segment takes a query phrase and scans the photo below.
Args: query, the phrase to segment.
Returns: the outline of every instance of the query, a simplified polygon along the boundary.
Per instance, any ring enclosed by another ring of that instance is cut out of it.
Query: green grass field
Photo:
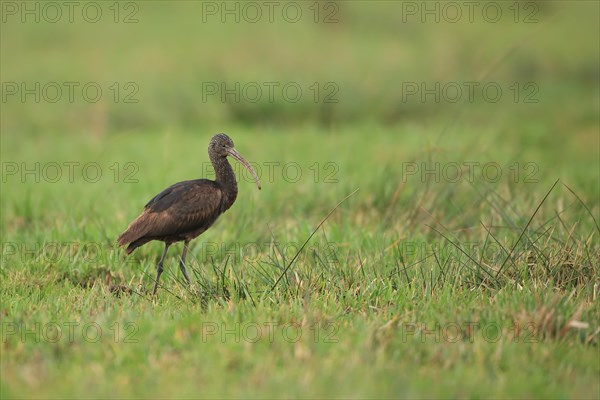
[[[465,9],[458,22],[449,22],[452,10],[440,8],[441,21],[419,15],[424,2],[277,2],[277,10],[298,6],[304,16],[293,24],[276,11],[271,24],[264,9],[257,23],[245,3],[228,2],[241,13],[221,15],[222,2],[98,2],[103,18],[92,24],[78,12],[53,23],[54,9],[39,9],[39,18],[21,14],[25,2],[1,2],[1,222],[0,314],[1,324],[0,397],[5,398],[317,398],[599,398],[600,130],[598,2],[483,2],[469,22]],[[126,258],[115,240],[151,197],[175,181],[213,176],[206,149],[211,136],[225,131],[262,176],[261,192],[233,159],[240,186],[237,202],[205,233],[193,241],[187,263],[194,282],[188,288],[177,266],[182,244],[171,246],[156,299],[150,296],[162,243],[152,241]],[[504,14],[493,24],[481,16],[479,9],[498,6]],[[478,83],[471,99],[465,93],[472,82]],[[96,101],[89,100],[98,86],[103,93]]]

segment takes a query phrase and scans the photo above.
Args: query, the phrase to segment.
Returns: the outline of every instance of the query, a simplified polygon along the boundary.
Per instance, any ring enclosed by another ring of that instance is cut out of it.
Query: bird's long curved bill
[[[250,171],[253,176],[259,190],[261,189],[261,184],[259,179],[256,173],[249,163],[234,149],[233,148],[229,148],[228,150],[227,148],[227,153],[234,158],[243,165]]]

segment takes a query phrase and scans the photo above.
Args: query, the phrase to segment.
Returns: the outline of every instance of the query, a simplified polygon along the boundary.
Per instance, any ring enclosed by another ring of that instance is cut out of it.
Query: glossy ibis
[[[208,153],[216,175],[216,180],[199,179],[180,182],[173,185],[164,190],[149,201],[145,206],[143,211],[118,238],[118,246],[128,245],[125,254],[129,254],[137,248],[152,240],[164,241],[165,245],[163,253],[157,265],[157,274],[152,296],[156,294],[159,279],[163,271],[163,263],[170,245],[179,241],[184,241],[183,251],[179,263],[180,268],[189,285],[190,281],[184,264],[190,241],[204,232],[216,221],[218,217],[232,206],[236,199],[238,190],[234,172],[226,157],[231,156],[241,163],[252,173],[259,189],[261,189],[259,178],[248,162],[234,149],[234,142],[226,135],[222,133],[216,135],[211,139],[208,149]]]

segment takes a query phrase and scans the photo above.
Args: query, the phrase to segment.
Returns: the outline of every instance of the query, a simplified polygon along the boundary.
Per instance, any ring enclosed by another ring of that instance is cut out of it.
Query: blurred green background
[[[82,6],[74,9],[71,24],[67,7],[61,7],[62,17],[57,23],[50,23],[54,9],[39,6],[39,15],[23,14],[25,5],[35,10],[32,2],[16,2],[16,12],[4,2],[2,33],[2,82],[40,82],[79,82],[74,102],[69,102],[66,93],[54,104],[44,100],[36,104],[30,95],[24,105],[17,94],[3,97],[2,131],[4,135],[69,133],[99,135],[122,132],[176,128],[201,130],[232,123],[256,126],[282,126],[315,124],[330,128],[367,121],[387,126],[410,123],[424,125],[463,112],[462,124],[483,128],[503,123],[509,134],[519,135],[519,127],[534,125],[554,140],[594,139],[596,132],[584,133],[597,124],[599,63],[598,58],[598,4],[594,2],[490,2],[502,12],[496,23],[488,22],[496,9],[477,2],[470,17],[469,8],[458,1],[461,18],[453,22],[456,9],[443,2],[308,2],[276,3],[271,15],[263,3],[156,1],[146,2],[99,3],[102,16],[96,24],[85,21],[93,11]],[[431,95],[423,102],[419,95],[403,97],[405,83],[427,83],[497,82],[504,89],[498,104],[484,101],[479,89],[473,103],[441,101],[437,104]],[[223,82],[227,85],[272,82],[280,84],[272,102],[265,93],[254,103],[252,90],[238,102],[230,95],[224,103],[218,94],[203,96],[203,84]],[[97,82],[103,89],[101,100],[92,104],[82,99],[81,90],[86,82]],[[288,82],[299,83],[304,93],[296,103],[286,101],[280,88]],[[298,22],[288,23],[297,7],[302,12]],[[115,91],[108,87],[119,82],[119,103],[114,102]],[[519,100],[514,102],[515,82],[521,85]],[[321,90],[315,103],[315,90],[309,88],[316,82]],[[138,103],[123,103],[128,93]],[[538,86],[536,91],[522,87],[531,82]],[[538,103],[525,103],[528,93]],[[326,93],[338,102],[325,103]],[[126,82],[133,82],[137,88],[124,88]],[[262,17],[253,23],[256,8]],[[331,81],[336,87],[323,87]]]
[[[72,12],[61,3],[3,2],[1,82],[2,86],[2,161],[17,162],[52,161],[93,161],[113,153],[121,163],[136,162],[142,175],[150,169],[135,153],[143,153],[161,161],[165,182],[176,179],[166,170],[181,166],[178,159],[204,158],[206,142],[215,132],[227,131],[253,161],[297,161],[311,166],[315,161],[336,161],[348,187],[362,186],[377,193],[379,187],[370,188],[361,171],[397,170],[399,162],[426,160],[446,162],[491,161],[504,165],[536,163],[541,184],[561,177],[595,207],[598,203],[599,107],[598,3],[594,2],[479,2],[469,5],[450,2],[275,2],[271,9],[266,3],[173,1],[77,3]],[[331,147],[321,145],[326,134],[341,154],[357,154],[346,165]],[[193,176],[205,172],[191,163],[184,168]],[[301,181],[287,190],[311,192]],[[301,89],[301,95],[282,91],[286,85]],[[154,140],[163,143],[160,158]],[[69,98],[68,84],[73,86],[73,99]],[[500,96],[494,96],[494,87],[500,87]],[[150,176],[138,175],[147,184]],[[467,84],[476,85],[470,95]],[[88,156],[83,147],[95,150]],[[489,93],[481,89],[493,85]]]

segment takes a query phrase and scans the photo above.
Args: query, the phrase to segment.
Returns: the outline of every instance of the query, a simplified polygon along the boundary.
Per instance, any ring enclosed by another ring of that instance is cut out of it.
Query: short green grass
[[[2,80],[137,80],[141,89],[139,104],[25,103],[8,101],[2,105],[2,159],[0,304],[1,332],[1,398],[329,397],[598,398],[600,213],[597,38],[572,29],[597,25],[598,4],[584,3],[570,9],[557,2],[540,4],[542,16],[552,22],[533,27],[510,24],[397,24],[392,3],[339,2],[342,22],[336,25],[195,24],[192,1],[166,10],[160,2],[140,3],[140,23],[132,27],[110,26],[102,38],[88,25],[2,25]],[[211,176],[206,148],[211,136],[220,130],[230,134],[241,154],[258,167],[264,188],[260,192],[238,165],[239,200],[211,229],[194,241],[187,262],[194,284],[185,286],[177,266],[181,245],[171,247],[156,300],[149,295],[162,245],[153,241],[126,258],[114,241],[152,196],[175,181]],[[342,90],[335,106],[307,102],[296,104],[201,103],[198,85],[207,78],[223,80],[336,81]],[[522,102],[439,104],[400,101],[397,81],[471,81],[488,69],[488,81],[539,83],[539,104]],[[63,41],[61,46],[41,45],[47,37]],[[36,44],[30,54],[22,52],[28,41]],[[512,56],[509,47],[527,37]],[[367,14],[380,23],[364,23]]]
[[[242,179],[238,202],[192,248],[189,265],[195,278],[191,289],[183,285],[176,263],[181,246],[172,246],[157,300],[149,298],[156,260],[163,248],[158,242],[144,246],[127,260],[114,246],[115,238],[153,194],[171,182],[199,175],[198,166],[207,159],[204,149],[210,135],[181,133],[121,136],[112,145],[92,145],[87,137],[71,137],[58,162],[69,161],[70,147],[79,149],[78,160],[94,160],[104,167],[129,161],[139,164],[138,183],[113,182],[112,171],[97,182],[22,184],[13,180],[4,185],[10,196],[3,197],[2,319],[3,323],[2,390],[5,397],[44,397],[55,394],[77,397],[252,396],[439,396],[484,397],[527,396],[594,397],[598,390],[598,230],[586,207],[597,215],[598,205],[591,192],[573,186],[582,203],[566,188],[574,179],[543,171],[553,162],[540,163],[539,183],[427,182],[409,177],[403,185],[397,159],[408,159],[421,152],[418,145],[402,147],[397,155],[386,152],[388,135],[372,129],[369,142],[361,144],[366,126],[330,138],[319,132],[291,132],[293,139],[275,132],[259,132],[240,127],[230,130],[239,150],[258,165],[278,158],[277,149],[294,144],[287,160],[298,160],[304,174],[295,184],[276,176],[271,183],[263,172],[263,190],[259,192],[251,182]],[[336,183],[315,182],[309,166],[332,160],[339,166]],[[357,187],[358,191],[339,206],[323,224],[291,265],[293,257],[327,213]],[[528,225],[529,220],[557,177],[561,179]],[[45,157],[33,150],[34,142],[25,141],[28,157]],[[147,153],[134,150],[142,140]],[[19,152],[7,139],[4,146]],[[57,325],[63,334],[56,339]]]

